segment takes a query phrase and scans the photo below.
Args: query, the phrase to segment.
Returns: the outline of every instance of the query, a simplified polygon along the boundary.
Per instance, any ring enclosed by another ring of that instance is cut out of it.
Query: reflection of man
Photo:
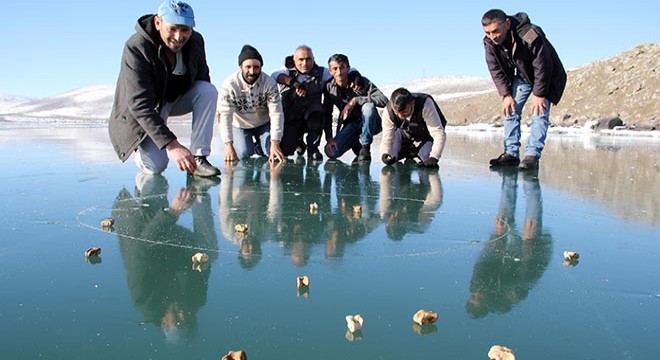
[[[470,288],[471,297],[466,306],[466,311],[475,317],[482,317],[491,312],[504,313],[509,311],[519,302],[525,299],[548,265],[551,253],[551,236],[542,231],[542,204],[540,183],[535,175],[529,172],[525,173],[523,185],[526,204],[522,235],[515,228],[515,214],[517,195],[517,169],[506,168],[502,172],[502,189],[498,213],[495,220],[495,230],[474,267]]]
[[[268,164],[263,157],[247,160],[235,165],[228,165],[225,170],[225,176],[220,188],[218,199],[218,213],[223,234],[226,239],[236,242],[239,246],[239,263],[244,268],[253,268],[261,258],[261,243],[270,236],[273,210],[279,207],[281,196],[281,184],[278,177],[279,171],[284,164],[280,162]],[[237,233],[234,228],[238,224],[247,224],[250,229],[245,233]]]
[[[443,189],[439,174],[434,171],[419,169],[418,173],[418,182],[414,182],[412,178],[412,170],[408,165],[398,163],[391,167],[382,168],[380,179],[380,219],[386,223],[386,231],[391,240],[401,240],[408,232],[423,233],[432,221],[443,200]]]
[[[324,193],[336,193],[337,208],[332,210],[326,217],[328,218],[326,226],[327,232],[327,239],[325,245],[325,257],[330,258],[337,258],[343,256],[345,244],[354,243],[364,238],[381,224],[376,208],[378,186],[376,182],[371,179],[369,163],[361,163],[356,167],[347,165],[339,161],[326,162],[326,176],[324,180]],[[354,206],[360,206],[360,211],[355,211]],[[334,191],[330,188],[334,184]]]
[[[162,175],[149,175],[139,174],[134,198],[125,188],[120,191],[113,205],[113,216],[126,271],[128,287],[135,307],[143,313],[145,322],[151,322],[161,327],[168,341],[188,341],[196,332],[196,313],[206,302],[209,275],[211,270],[196,271],[191,268],[191,256],[198,251],[208,253],[211,262],[217,258],[217,242],[208,188],[216,183],[208,179],[199,179],[190,183],[186,188],[181,190],[170,203],[167,198],[168,190],[167,180]],[[180,215],[192,207],[193,230],[178,224]]]

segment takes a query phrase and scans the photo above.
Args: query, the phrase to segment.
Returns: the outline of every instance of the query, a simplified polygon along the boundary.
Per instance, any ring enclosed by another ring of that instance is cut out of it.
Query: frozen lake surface
[[[660,320],[660,144],[658,140],[580,136],[550,136],[538,174],[489,171],[487,161],[501,152],[499,133],[450,133],[439,173],[420,170],[408,163],[384,168],[378,160],[369,165],[353,165],[349,156],[340,162],[308,163],[294,160],[272,170],[264,161],[252,160],[224,168],[220,182],[194,180],[172,168],[157,177],[138,176],[134,163],[121,164],[114,156],[104,127],[1,129],[0,284],[0,359],[182,359],[217,359],[231,350],[246,350],[250,359],[483,359],[495,343],[512,348],[519,359],[656,359]],[[438,323],[419,327],[411,319],[419,308],[438,312]],[[360,314],[365,320],[362,333],[347,334],[345,315]],[[82,252],[93,245],[103,248],[99,261],[87,261]],[[200,251],[210,256],[208,265],[194,268],[190,257]],[[580,252],[579,263],[565,264],[562,253],[568,250]],[[296,289],[296,276],[310,276],[308,292]],[[112,231],[104,231],[99,223],[106,216],[116,219]],[[221,165],[221,147],[217,140],[210,161]],[[234,225],[249,224],[247,234],[236,233]]]

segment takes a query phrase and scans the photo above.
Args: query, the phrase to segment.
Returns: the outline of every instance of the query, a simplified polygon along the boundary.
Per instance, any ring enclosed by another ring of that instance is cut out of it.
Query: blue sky
[[[657,1],[630,0],[626,1],[470,1],[396,0],[379,2],[351,0],[291,2],[254,0],[243,1],[189,0],[196,14],[197,29],[205,38],[212,81],[217,84],[237,69],[237,56],[243,44],[248,43],[256,47],[264,57],[264,69],[269,73],[282,65],[283,59],[302,43],[312,47],[318,64],[326,64],[327,58],[334,53],[345,53],[353,65],[379,86],[424,77],[449,75],[488,76],[484,62],[480,18],[489,8],[500,8],[509,13],[526,11],[534,23],[542,27],[554,45],[567,68],[574,68],[631,48],[639,43],[660,41],[657,19],[660,9]],[[0,94],[42,98],[90,85],[116,83],[123,43],[134,31],[135,22],[139,16],[156,11],[161,0],[68,1],[22,0],[3,3],[4,48],[0,57]]]

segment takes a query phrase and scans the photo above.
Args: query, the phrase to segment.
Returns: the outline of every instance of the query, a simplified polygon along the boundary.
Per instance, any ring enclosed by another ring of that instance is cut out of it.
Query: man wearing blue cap
[[[125,45],[109,126],[110,139],[119,158],[124,162],[135,152],[135,161],[139,169],[146,174],[158,174],[165,170],[171,157],[179,169],[194,175],[206,177],[219,175],[221,171],[208,162],[218,95],[216,88],[210,82],[209,70],[206,60],[203,36],[193,30],[195,23],[193,10],[186,2],[166,0],[160,6],[156,15],[145,15],[137,20],[136,33],[129,38]],[[191,148],[183,146],[167,124],[167,117],[182,115],[192,113]]]

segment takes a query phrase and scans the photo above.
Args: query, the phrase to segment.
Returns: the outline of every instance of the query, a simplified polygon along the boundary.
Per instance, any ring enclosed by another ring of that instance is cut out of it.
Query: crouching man
[[[384,164],[389,165],[406,158],[418,158],[422,167],[439,168],[438,162],[442,154],[446,139],[445,128],[446,120],[435,100],[430,95],[421,93],[410,93],[406,88],[398,88],[392,94],[383,116],[382,121],[383,132],[381,142],[382,160]]]
[[[380,133],[382,129],[381,118],[377,111],[377,107],[383,108],[388,104],[388,99],[378,88],[365,77],[355,70],[351,70],[348,57],[342,54],[334,54],[328,60],[329,70],[333,77],[325,86],[324,95],[324,110],[325,114],[324,127],[325,136],[327,140],[325,152],[330,159],[338,158],[350,149],[353,149],[359,162],[366,162],[371,161],[371,144],[374,136]],[[335,106],[340,112],[337,122],[336,136],[332,137],[332,113]]]
[[[285,161],[285,157],[280,147],[284,118],[279,90],[274,79],[261,71],[263,64],[262,57],[256,49],[249,45],[244,45],[238,57],[239,71],[231,75],[223,82],[220,93],[218,112],[221,133],[225,146],[224,161],[233,161],[247,158],[253,155],[268,156],[271,162],[275,160]]]

